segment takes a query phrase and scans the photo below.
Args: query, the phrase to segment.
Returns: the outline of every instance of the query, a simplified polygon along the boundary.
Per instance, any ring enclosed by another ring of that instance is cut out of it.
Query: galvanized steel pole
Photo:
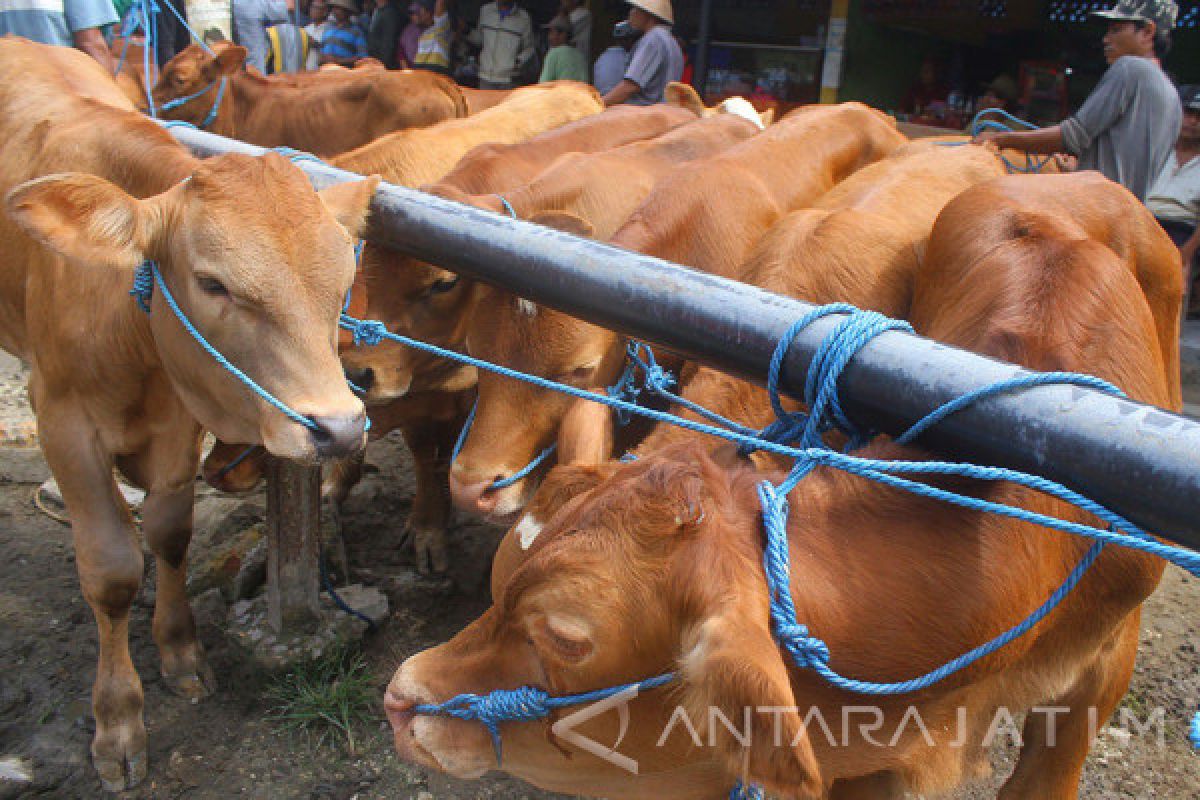
[[[665,346],[687,357],[750,380],[764,382],[773,348],[786,329],[813,306],[656,259],[384,183],[374,197],[369,239],[620,332]],[[1193,507],[1200,494],[1200,424],[1159,409],[1081,388],[1050,386],[988,399],[951,416],[921,437],[920,444],[949,457],[1033,472],[1075,489],[1163,538],[1200,550],[1200,516]],[[890,331],[867,345],[847,367],[840,384],[844,409],[863,427],[896,434],[943,403],[979,387],[1021,373],[1022,369],[912,335]],[[804,378],[814,351],[838,321],[828,317],[813,324],[795,339],[786,359],[782,385],[792,396],[802,397]],[[173,128],[172,133],[199,154],[240,151],[261,154],[262,149],[190,129]],[[318,188],[356,178],[353,174],[315,163],[299,163]]]

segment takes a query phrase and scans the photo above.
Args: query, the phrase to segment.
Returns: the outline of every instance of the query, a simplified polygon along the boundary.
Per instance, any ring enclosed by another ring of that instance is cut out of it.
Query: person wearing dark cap
[[[999,147],[1044,154],[1066,152],[1078,157],[1079,169],[1094,169],[1130,190],[1142,201],[1167,162],[1180,130],[1182,112],[1174,86],[1161,68],[1160,60],[1170,48],[1170,33],[1179,12],[1175,0],[1120,0],[1111,10],[1092,12],[1093,16],[1108,22],[1103,41],[1104,55],[1110,66],[1079,112],[1055,126],[1030,131],[982,133],[975,141],[992,141]]]
[[[630,52],[636,41],[636,32],[625,20],[613,26],[613,44],[600,54],[593,66],[593,84],[599,93],[603,96],[620,84],[624,76],[629,62]]]
[[[539,79],[539,84],[557,80],[571,80],[587,83],[587,64],[582,54],[573,45],[570,40],[572,26],[568,18],[556,15],[546,27],[548,31],[548,41],[550,48],[547,52]]]
[[[451,26],[449,14],[445,8],[446,0],[416,0],[418,23],[424,28],[418,39],[417,51],[412,66],[418,69],[424,69],[449,75],[450,71]]]
[[[1179,137],[1168,158],[1165,168],[1153,185],[1146,199],[1146,205],[1179,248],[1185,269],[1185,295],[1196,296],[1191,290],[1189,275],[1195,277],[1194,265],[1200,242],[1200,86],[1185,86],[1180,91],[1183,108],[1183,121]]]
[[[630,9],[628,23],[642,35],[634,49],[623,80],[603,97],[605,105],[610,106],[625,103],[636,105],[650,105],[663,102],[666,85],[681,78],[684,66],[684,58],[678,43],[672,34],[673,12],[670,0],[629,0]]]
[[[396,0],[375,0],[367,35],[368,54],[383,63],[387,69],[396,69],[396,45],[402,26],[402,14]]]
[[[352,68],[359,59],[367,57],[367,44],[365,35],[356,22],[357,8],[354,0],[327,0],[333,17],[333,22],[322,38],[320,64],[336,64]]]

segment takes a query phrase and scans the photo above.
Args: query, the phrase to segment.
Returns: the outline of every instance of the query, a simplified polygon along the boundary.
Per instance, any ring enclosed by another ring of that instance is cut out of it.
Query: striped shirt
[[[422,32],[418,39],[417,51],[414,63],[415,67],[449,72],[450,62],[450,49],[451,31],[448,13],[444,13],[440,16],[434,18],[433,24]]]
[[[357,59],[366,58],[368,54],[366,38],[360,27],[352,23],[344,27],[332,26],[326,30],[321,42],[321,54],[339,59]]]
[[[74,47],[73,33],[116,23],[118,18],[111,0],[0,0],[0,35],[12,34],[45,44]]]

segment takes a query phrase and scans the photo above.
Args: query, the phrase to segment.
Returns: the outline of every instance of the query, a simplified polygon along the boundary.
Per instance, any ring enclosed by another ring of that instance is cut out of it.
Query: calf
[[[138,783],[146,774],[146,733],[142,719],[143,694],[128,649],[129,608],[140,587],[144,561],[132,518],[113,480],[114,467],[145,492],[141,531],[155,559],[157,582],[153,628],[166,685],[196,701],[214,689],[186,597],[186,551],[191,533],[193,492],[203,427],[229,440],[261,443],[275,455],[309,462],[356,452],[364,444],[365,409],[345,385],[335,348],[337,315],[354,275],[353,240],[360,233],[378,177],[314,192],[302,172],[280,156],[194,158],[163,129],[135,112],[106,105],[75,91],[90,67],[64,78],[54,55],[61,51],[13,38],[0,39],[0,71],[23,79],[0,86],[0,128],[7,143],[0,182],[7,214],[0,218],[0,345],[30,363],[29,393],[37,416],[40,444],[68,506],[82,591],[96,618],[100,653],[93,693],[93,761],[106,790],[120,790]],[[181,326],[156,285],[147,316],[129,295],[136,267],[152,258],[182,310],[211,344],[259,385],[309,421],[311,429],[275,410],[221,368]],[[281,224],[274,211],[287,207],[289,224]]]
[[[392,132],[467,116],[467,105],[452,79],[427,71],[349,70],[299,79],[273,80],[244,70],[245,48],[230,44],[217,45],[214,52],[192,43],[164,66],[151,93],[157,108],[172,100],[192,98],[163,116],[205,126],[209,131],[266,147],[289,146],[325,157],[348,151]]]
[[[763,232],[788,210],[807,207],[857,169],[881,159],[905,141],[889,118],[858,103],[810,108],[795,112],[756,136],[720,154],[675,168],[663,177],[611,239],[614,244],[725,276],[734,276]],[[474,424],[450,476],[454,502],[464,509],[502,519],[518,512],[536,488],[537,476],[530,476],[501,490],[491,488],[496,479],[514,474],[556,439],[560,423],[571,403],[563,396],[487,374],[479,378],[479,404]],[[549,378],[600,391],[615,382],[623,365],[624,341],[619,335],[553,310],[536,307],[527,301],[501,295],[495,301],[481,302],[467,337],[472,355]],[[584,221],[560,220],[560,225],[585,234],[592,227]]]
[[[1111,713],[1126,690],[1137,649],[1140,604],[1157,585],[1163,566],[1148,556],[1112,546],[1102,553],[1071,595],[1029,634],[922,692],[870,698],[836,690],[782,652],[771,631],[757,487],[764,475],[726,447],[686,442],[629,464],[558,468],[547,481],[543,525],[526,518],[507,535],[524,541],[523,558],[497,561],[493,575],[494,606],[450,642],[407,659],[391,680],[385,703],[401,756],[470,779],[498,766],[490,737],[479,723],[415,714],[415,706],[502,687],[542,686],[555,695],[578,693],[674,671],[678,681],[621,704],[620,726],[611,714],[575,719],[574,732],[639,764],[635,775],[536,722],[503,724],[503,769],[553,791],[615,797],[719,798],[739,779],[786,798],[891,798],[947,791],[989,770],[985,744],[996,719],[1038,706],[1055,708],[1054,715],[1030,714],[1023,730],[1024,750],[999,795],[1005,800],[1074,798],[1094,727]],[[1087,541],[927,499],[818,466],[789,495],[790,586],[799,621],[828,646],[833,670],[868,681],[895,681],[921,675],[1003,632],[1046,601],[1088,549]],[[910,320],[922,335],[1036,369],[1083,369],[1119,385],[1134,399],[1176,409],[1156,330],[1179,312],[1148,302],[1123,255],[1124,243],[1087,235],[1093,189],[1086,176],[1046,200],[1030,178],[1001,178],[967,190],[944,209],[933,229],[924,268],[916,276]],[[1011,483],[972,484],[971,494],[1083,522],[1089,515]],[[868,457],[923,459],[920,450],[879,441],[862,451]],[[1179,274],[1176,258],[1140,267],[1166,280]],[[1143,213],[1128,193],[1121,214]]]

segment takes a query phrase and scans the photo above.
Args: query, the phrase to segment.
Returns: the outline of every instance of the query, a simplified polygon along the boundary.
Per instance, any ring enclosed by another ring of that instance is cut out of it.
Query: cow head
[[[476,297],[476,285],[471,281],[429,263],[368,242],[362,253],[362,269],[367,291],[367,317],[384,323],[390,331],[453,350],[463,350],[467,325]],[[474,368],[410,348],[385,339],[377,345],[347,349],[342,357],[347,377],[365,391],[367,405],[383,404],[417,391],[455,391],[472,388],[476,379]]]
[[[664,102],[692,111],[698,116],[704,118],[723,113],[732,114],[743,118],[755,125],[761,130],[770,125],[775,120],[775,108],[769,108],[761,112],[756,109],[751,102],[740,96],[729,97],[712,107],[707,107],[694,88],[688,84],[677,82],[667,83],[664,92]]]
[[[200,162],[191,177],[160,195],[138,200],[102,178],[80,174],[50,175],[19,186],[7,196],[8,212],[29,235],[84,270],[108,270],[107,275],[88,276],[106,287],[132,285],[135,270],[146,258],[157,262],[166,285],[189,320],[218,352],[284,404],[310,419],[312,426],[299,424],[258,397],[216,362],[179,323],[157,286],[153,294],[148,330],[162,367],[183,403],[202,425],[227,442],[263,443],[274,455],[307,461],[356,452],[364,443],[365,410],[346,385],[336,351],[338,315],[354,274],[353,240],[364,226],[369,201],[380,178],[341,184],[315,193],[303,173],[279,155],[269,154],[261,158],[230,154]],[[129,298],[130,315],[141,313]]]
[[[228,78],[243,68],[247,53],[246,48],[226,42],[215,43],[211,52],[194,42],[165,64],[152,91],[152,96],[157,108],[171,100],[200,94],[192,100],[170,111],[163,113],[165,117],[200,125],[212,109],[217,98],[215,91],[203,92],[222,78]]]
[[[713,707],[740,726],[746,708],[796,708],[788,670],[768,627],[768,594],[762,570],[755,483],[762,478],[750,467],[716,463],[702,448],[691,444],[632,464],[556,468],[543,488],[560,507],[543,519],[540,501],[509,533],[493,568],[494,605],[452,641],[409,658],[391,680],[385,703],[401,756],[470,779],[498,767],[545,788],[566,793],[620,797],[717,797],[739,778],[761,784],[777,797],[804,798],[823,796],[816,760],[799,715],[787,710],[778,717],[751,715],[754,727],[748,744],[718,727]],[[597,757],[550,727],[554,721],[501,724],[504,762],[498,766],[489,735],[480,723],[414,713],[415,705],[442,702],[464,692],[483,694],[499,688],[538,686],[557,696],[621,685],[667,672],[677,672],[677,682],[641,693],[627,704],[627,726],[611,711],[572,727],[578,734],[639,763],[636,776],[615,760]],[[680,707],[697,726],[703,746],[670,722]],[[702,774],[706,783],[699,787],[688,780]]]
[[[536,488],[539,475],[531,475],[503,489],[492,488],[495,481],[513,476],[558,439],[561,423],[575,402],[568,396],[484,371],[478,377],[478,400],[476,416],[450,474],[451,493],[458,507],[503,522],[521,510]],[[467,331],[467,346],[472,356],[587,390],[601,391],[616,382],[623,365],[622,340],[614,333],[492,287],[479,287],[479,297]],[[589,235],[592,231],[585,221],[563,212],[540,212],[529,220],[580,235]]]

